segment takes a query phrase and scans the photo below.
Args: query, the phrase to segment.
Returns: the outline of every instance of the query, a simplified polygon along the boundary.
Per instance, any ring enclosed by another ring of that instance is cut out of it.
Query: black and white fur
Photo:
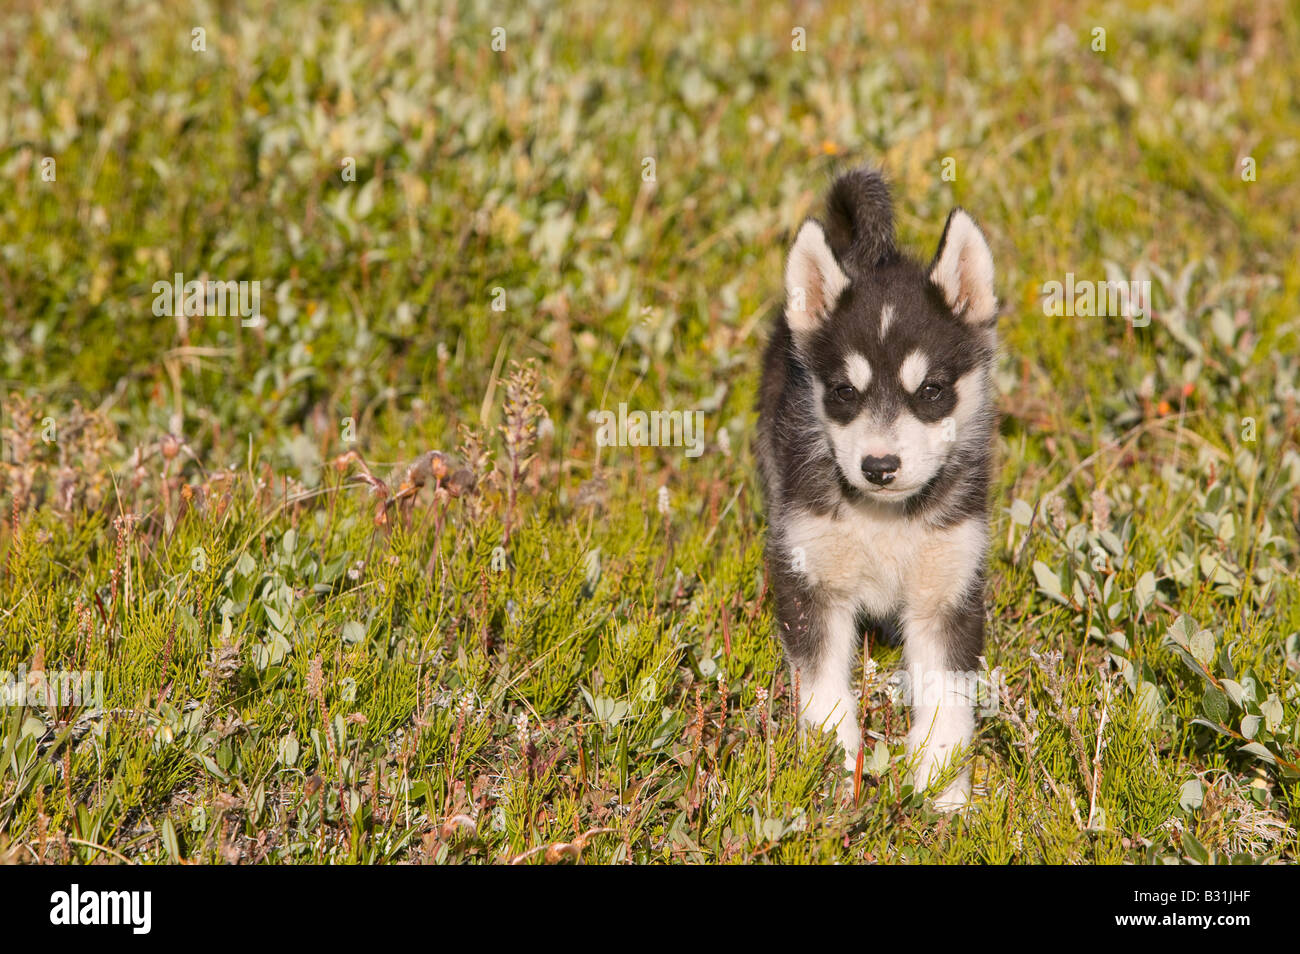
[[[983,645],[988,503],[996,413],[991,375],[995,359],[997,310],[992,257],[983,234],[964,210],[952,210],[930,266],[913,261],[896,249],[890,192],[878,172],[861,168],[838,177],[831,190],[824,221],[807,220],[797,234],[785,268],[785,302],[765,354],[759,412],[758,460],[769,511],[767,563],[777,602],[778,628],[792,671],[798,671],[803,724],[835,730],[851,767],[860,744],[857,707],[849,679],[867,619],[901,631],[913,707],[907,749],[914,759],[916,785],[926,788],[958,767],[954,758],[972,741],[974,715],[970,689]],[[958,808],[969,799],[969,768],[961,768],[935,800],[939,807]]]

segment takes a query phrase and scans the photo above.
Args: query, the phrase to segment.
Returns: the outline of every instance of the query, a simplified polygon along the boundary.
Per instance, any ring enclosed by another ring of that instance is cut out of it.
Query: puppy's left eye
[[[937,400],[943,393],[943,387],[935,383],[927,382],[919,389],[918,394],[923,400],[930,401]]]
[[[857,392],[855,388],[849,385],[843,385],[835,388],[833,393],[837,399],[843,402],[848,402],[854,400],[857,396]]]

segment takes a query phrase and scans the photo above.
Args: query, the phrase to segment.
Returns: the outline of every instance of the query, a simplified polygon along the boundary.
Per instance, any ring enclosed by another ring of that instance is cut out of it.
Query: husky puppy
[[[991,375],[995,359],[997,307],[992,257],[987,242],[969,214],[958,208],[950,213],[933,261],[926,267],[896,249],[890,193],[879,171],[860,169],[841,175],[831,187],[824,221],[807,220],[798,232],[785,266],[785,300],[765,355],[759,402],[758,462],[769,512],[767,562],[777,604],[778,631],[799,687],[802,723],[835,731],[852,767],[861,741],[850,670],[868,619],[894,628],[902,637],[912,719],[907,741],[918,787],[949,781],[934,801],[941,808],[958,808],[969,798],[970,776],[954,759],[973,737],[975,672],[983,645],[988,502],[996,412]]]

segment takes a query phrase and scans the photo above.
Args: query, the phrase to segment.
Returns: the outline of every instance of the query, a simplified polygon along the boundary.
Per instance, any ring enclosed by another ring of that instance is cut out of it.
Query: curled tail
[[[825,231],[829,245],[842,264],[852,272],[868,271],[897,256],[892,201],[890,191],[880,171],[869,167],[861,167],[839,175],[831,188],[827,202]]]

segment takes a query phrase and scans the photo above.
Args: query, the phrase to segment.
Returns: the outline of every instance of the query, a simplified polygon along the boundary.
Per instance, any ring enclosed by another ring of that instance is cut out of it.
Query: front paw
[[[939,751],[925,749],[921,752],[913,778],[915,790],[928,791],[941,781],[945,775],[952,776],[949,770],[953,749]],[[971,789],[971,775],[969,767],[964,767],[933,799],[933,805],[937,810],[946,812],[961,810],[969,804]]]
[[[819,731],[833,732],[836,740],[844,751],[844,764],[847,771],[853,772],[856,766],[857,754],[861,744],[861,735],[859,727],[853,717],[843,713],[851,713],[854,707],[849,700],[844,700],[830,707],[830,715],[824,715],[820,712],[806,711],[800,721],[800,734]]]
[[[965,770],[938,795],[934,798],[933,803],[935,809],[941,812],[957,812],[962,810],[970,803],[971,783],[969,770]]]
[[[835,728],[835,737],[843,752],[843,763],[845,771],[851,775],[855,772],[857,764],[858,754],[861,747],[861,737],[860,732],[856,726],[846,726],[842,723]]]

